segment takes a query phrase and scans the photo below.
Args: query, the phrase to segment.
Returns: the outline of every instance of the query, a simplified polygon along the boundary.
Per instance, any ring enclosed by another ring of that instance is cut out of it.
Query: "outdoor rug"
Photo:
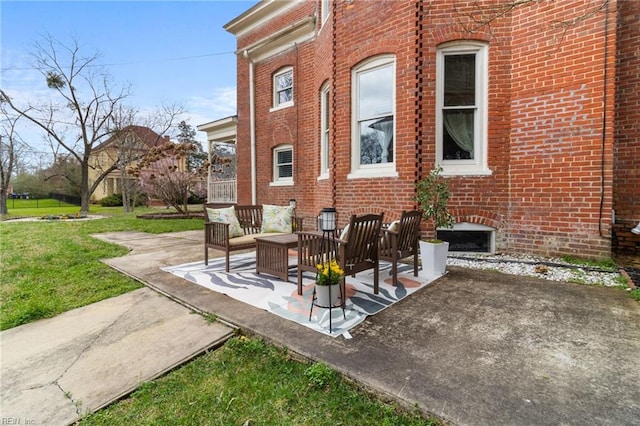
[[[349,330],[363,321],[369,315],[373,315],[413,293],[438,278],[437,276],[423,276],[421,272],[418,277],[413,277],[412,266],[400,264],[398,268],[398,286],[391,286],[391,264],[380,261],[379,278],[379,295],[373,293],[373,271],[359,272],[356,277],[346,276],[346,301],[344,313],[340,307],[330,309],[313,306],[311,321],[309,317],[314,287],[314,275],[310,273],[303,274],[303,295],[297,295],[297,273],[295,269],[289,270],[289,283],[267,274],[255,274],[255,252],[246,254],[230,256],[230,273],[225,272],[225,258],[211,259],[206,266],[203,261],[162,268],[164,270],[191,282],[245,303],[267,311],[325,334],[333,336],[344,335],[345,338],[350,338]],[[290,259],[290,264],[295,264],[297,259],[293,255]]]

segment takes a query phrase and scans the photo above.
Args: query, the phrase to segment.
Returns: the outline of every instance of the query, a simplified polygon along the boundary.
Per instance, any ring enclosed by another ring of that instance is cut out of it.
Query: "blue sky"
[[[50,34],[57,40],[69,45],[76,38],[84,55],[100,54],[97,63],[105,66],[118,88],[130,83],[132,95],[124,102],[143,112],[158,109],[162,103],[183,105],[187,113],[184,117],[194,128],[199,124],[236,114],[236,78],[235,37],[221,27],[257,3],[257,1],[229,0],[203,1],[27,1],[1,0],[0,5],[1,49],[0,70],[1,87],[16,99],[34,99],[46,89],[39,73],[31,69],[27,53],[33,50],[33,43],[42,40],[42,34]],[[198,132],[198,139],[205,140],[204,133]]]

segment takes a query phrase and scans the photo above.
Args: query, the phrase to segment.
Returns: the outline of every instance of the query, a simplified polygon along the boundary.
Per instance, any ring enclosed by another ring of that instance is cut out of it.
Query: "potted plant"
[[[426,220],[431,220],[433,224],[434,235],[434,239],[420,239],[420,251],[423,270],[429,274],[440,275],[444,275],[446,268],[446,262],[449,243],[436,238],[437,234],[437,229],[442,227],[451,228],[454,222],[454,218],[448,209],[448,203],[451,195],[446,180],[440,175],[442,168],[439,164],[434,170],[433,168],[426,177],[416,183],[416,191],[415,200],[423,211],[423,218]]]
[[[317,302],[318,306],[328,307],[337,305],[340,290],[339,287],[344,276],[344,272],[340,267],[335,259],[317,265],[316,290]]]

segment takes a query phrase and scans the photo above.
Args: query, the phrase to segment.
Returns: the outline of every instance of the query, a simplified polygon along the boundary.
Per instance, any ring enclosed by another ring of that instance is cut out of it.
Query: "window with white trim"
[[[276,147],[273,151],[273,168],[274,172],[273,179],[273,184],[288,184],[293,183],[293,150],[292,145],[283,145]]]
[[[273,108],[280,108],[293,105],[293,70],[291,67],[287,67],[274,74],[273,79]]]
[[[321,24],[324,25],[330,13],[330,0],[322,0],[321,7]]]
[[[329,84],[324,84],[320,93],[321,114],[320,127],[321,131],[320,136],[320,178],[328,177],[329,169],[329,126],[330,122],[329,111],[330,113],[329,104]]]
[[[391,172],[395,173],[395,148],[394,144],[395,124],[395,60],[393,56],[385,55],[373,59],[366,62],[354,69],[352,74],[353,100],[352,171],[353,177],[359,176],[376,176],[387,175]]]
[[[436,149],[437,163],[442,165],[444,174],[485,174],[489,172],[487,168],[487,110],[488,50],[487,45],[475,42],[453,42],[437,49],[436,78],[436,106],[437,110],[436,123]]]

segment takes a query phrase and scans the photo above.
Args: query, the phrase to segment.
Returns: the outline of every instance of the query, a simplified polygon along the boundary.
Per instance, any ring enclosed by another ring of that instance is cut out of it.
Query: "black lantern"
[[[294,199],[290,199],[289,202],[289,206],[293,208],[294,210],[296,207],[296,200]]]
[[[336,209],[331,207],[323,208],[321,212],[321,217],[320,224],[322,232],[332,232],[336,230],[336,215],[337,217]]]
[[[337,212],[335,208],[331,207],[324,207],[321,211],[318,217],[320,231],[322,231],[322,240],[319,255],[319,260],[329,266],[335,258],[337,249],[336,238],[335,232],[337,228]],[[318,304],[318,285],[314,286],[313,295],[309,315],[309,320],[311,320],[314,305],[315,306],[329,309],[329,332],[332,333],[332,309],[340,307],[343,312],[343,318],[346,319],[345,308],[344,285],[344,281],[338,285],[338,296],[340,300],[339,306],[333,302],[326,304]],[[321,287],[328,290],[328,300],[332,301],[332,285]],[[316,271],[316,283],[318,279],[318,271]]]

